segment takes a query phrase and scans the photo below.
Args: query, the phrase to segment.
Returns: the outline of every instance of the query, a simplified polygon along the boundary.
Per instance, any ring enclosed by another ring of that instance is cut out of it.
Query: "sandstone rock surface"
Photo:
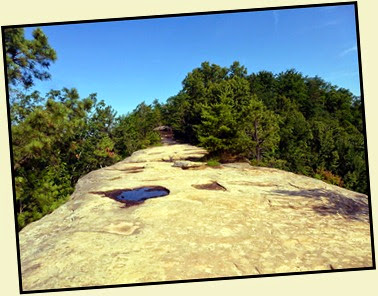
[[[207,151],[190,145],[178,144],[141,150],[115,165],[91,172],[80,179],[70,200],[51,214],[27,226],[19,233],[23,290],[64,288],[235,276],[366,267],[372,266],[368,202],[367,196],[330,185],[318,180],[275,169],[256,167],[243,163],[226,164],[218,168],[206,167],[187,169],[173,166],[174,161],[201,158]],[[170,190],[170,194],[164,197],[149,199],[140,204],[130,207],[98,193],[112,190],[138,188],[142,186],[162,186]]]

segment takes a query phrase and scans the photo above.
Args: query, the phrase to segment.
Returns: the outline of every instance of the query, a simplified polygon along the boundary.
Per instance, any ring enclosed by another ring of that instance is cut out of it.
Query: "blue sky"
[[[283,71],[293,68],[307,76],[319,76],[335,85],[349,89],[354,95],[360,95],[359,82],[359,75],[354,7],[350,5],[234,13],[166,18],[49,26],[42,27],[52,47],[57,51],[58,59],[49,69],[53,79],[36,83],[35,88],[43,94],[51,89],[60,89],[64,87],[76,87],[83,98],[94,92],[121,115],[133,110],[141,102],[151,103],[155,98],[162,102],[179,91],[186,74],[205,61],[223,66],[230,66],[233,61],[238,61],[247,68],[249,74],[264,70],[277,74]],[[32,28],[28,28],[26,32],[29,37]]]

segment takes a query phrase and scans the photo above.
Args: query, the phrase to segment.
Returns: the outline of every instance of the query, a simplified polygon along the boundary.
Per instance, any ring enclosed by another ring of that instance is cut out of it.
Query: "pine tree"
[[[44,69],[48,69],[51,63],[55,61],[57,57],[55,50],[49,45],[47,36],[44,33],[40,28],[35,29],[32,34],[34,39],[29,40],[24,37],[24,28],[9,28],[4,30],[4,36],[6,56],[7,74],[9,83],[15,86],[19,84],[27,89],[33,85],[33,79],[45,80],[50,78],[50,74]]]

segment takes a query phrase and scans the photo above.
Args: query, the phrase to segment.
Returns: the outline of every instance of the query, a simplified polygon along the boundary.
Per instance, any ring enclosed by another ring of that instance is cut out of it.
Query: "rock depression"
[[[207,152],[202,149],[188,145],[176,144],[137,151],[130,157],[112,166],[91,172],[80,179],[70,200],[51,214],[27,226],[19,233],[23,291],[49,289],[206,278],[365,267],[372,267],[368,201],[367,196],[330,185],[318,180],[275,169],[256,167],[243,163],[227,164],[214,168],[195,161]],[[170,191],[167,196],[148,199],[141,203],[129,206],[107,196],[104,192],[145,187],[164,187]]]

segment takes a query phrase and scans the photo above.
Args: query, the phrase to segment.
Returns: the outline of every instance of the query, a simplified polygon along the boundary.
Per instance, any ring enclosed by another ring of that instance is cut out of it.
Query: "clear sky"
[[[359,75],[354,7],[350,5],[340,6],[262,11],[149,19],[47,26],[41,27],[48,37],[50,45],[57,51],[58,59],[49,69],[52,76],[51,80],[36,83],[35,88],[43,94],[51,89],[60,89],[64,87],[76,87],[82,98],[94,92],[121,115],[133,110],[141,102],[151,103],[155,98],[162,102],[179,91],[186,74],[205,61],[223,66],[230,66],[233,61],[238,61],[248,69],[248,74],[262,70],[270,71],[276,74],[292,68],[307,76],[319,76],[335,85],[349,89],[354,95],[360,95],[359,82]],[[32,28],[28,28],[26,32],[29,37]]]

